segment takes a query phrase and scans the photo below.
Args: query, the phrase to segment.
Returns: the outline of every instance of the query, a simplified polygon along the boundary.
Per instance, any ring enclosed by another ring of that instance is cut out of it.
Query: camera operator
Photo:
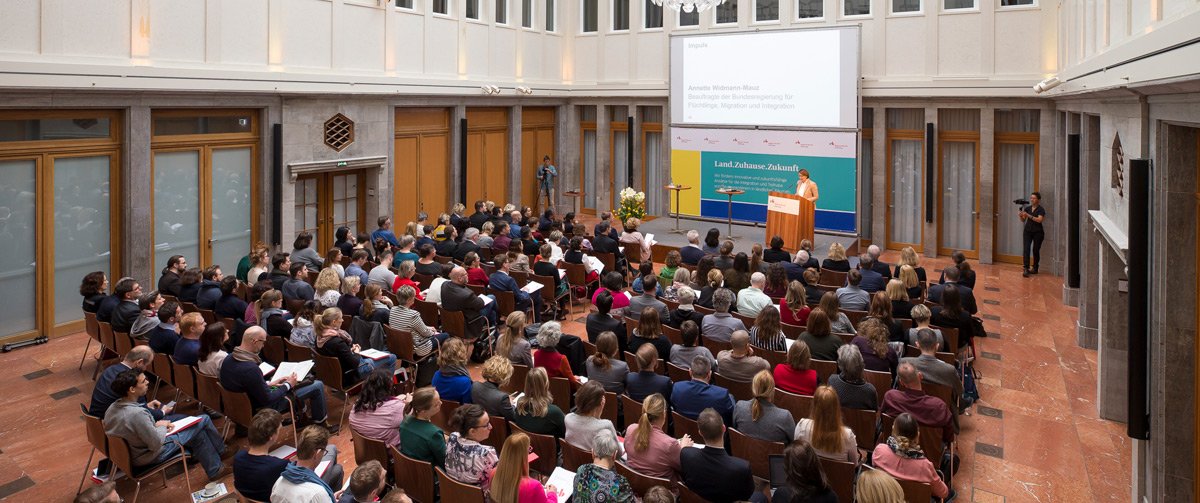
[[[1044,239],[1043,221],[1046,217],[1046,211],[1040,204],[1040,193],[1035,191],[1031,193],[1028,205],[1021,207],[1019,214],[1020,221],[1024,222],[1022,254],[1023,260],[1023,277],[1027,277],[1031,274],[1037,274],[1040,263],[1040,248]],[[1030,256],[1032,252],[1033,259],[1031,268]]]

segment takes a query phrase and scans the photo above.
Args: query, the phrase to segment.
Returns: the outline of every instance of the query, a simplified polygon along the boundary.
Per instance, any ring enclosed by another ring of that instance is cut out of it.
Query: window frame
[[[682,17],[685,13],[681,10],[676,12],[676,20],[675,30],[695,30],[699,29],[702,23],[698,12],[689,13],[696,15],[696,24],[692,24],[686,25],[682,24]]]
[[[632,14],[630,2],[634,0],[610,0],[610,28],[609,33],[629,33],[631,29]],[[617,23],[618,19],[617,15],[618,11],[617,6],[617,2],[625,2],[625,7],[626,15],[624,20],[625,24],[625,28],[618,28]]]
[[[417,7],[416,0],[395,0],[391,3],[393,4],[393,8],[405,11],[416,11]],[[407,7],[400,5],[400,3],[405,1],[409,2],[411,5]]]
[[[998,11],[1008,11],[1031,10],[1040,8],[1039,0],[1029,0],[1030,4],[1010,5],[1003,5],[1003,0],[998,0],[994,7]]]
[[[949,0],[941,0],[939,7],[939,14],[967,14],[980,12],[980,6],[979,4],[980,0],[971,0],[971,6],[967,7],[948,8],[946,4]]]
[[[504,27],[512,27],[510,20],[510,5],[508,0],[495,0],[492,2],[493,10],[493,21],[497,26]],[[495,7],[500,7],[501,2],[503,5],[503,9],[497,8]],[[503,21],[500,19],[503,13]]]
[[[926,0],[914,0],[918,2],[918,9],[914,11],[903,11],[899,12],[895,11],[895,3],[899,1],[905,1],[903,0],[887,0],[888,8],[888,13],[886,17],[892,18],[893,17],[910,17],[921,16],[925,14],[926,6]]]
[[[558,34],[558,9],[557,0],[546,0],[546,6],[549,6],[544,11],[543,28],[546,33],[554,34]]]
[[[645,32],[651,32],[662,31],[665,29],[666,13],[666,8],[662,6],[655,6],[652,2],[652,0],[641,0],[642,16],[642,23],[640,31]],[[662,13],[659,17],[660,26],[654,27],[650,27],[646,26],[649,16],[648,16],[650,7],[659,9]]]
[[[462,13],[463,19],[469,22],[485,23],[482,17],[483,14],[482,9],[482,2],[485,0],[463,0],[462,3],[463,7],[463,11]],[[471,16],[470,11],[471,5],[475,5],[475,17]]]
[[[522,29],[533,31],[537,31],[535,26],[537,12],[536,7],[537,0],[520,0],[521,10],[521,16],[520,25]],[[527,12],[529,23],[527,26],[525,22]],[[526,2],[528,2],[528,9],[527,7]]]
[[[821,14],[820,16],[805,18],[800,16],[801,9],[800,8],[800,2],[804,0],[796,0],[794,7],[794,14],[793,22],[802,23],[807,23],[820,22],[826,19],[824,8],[826,3],[822,0],[818,0],[821,5]]]
[[[725,2],[712,8],[712,27],[735,27],[740,25],[740,7],[737,3],[737,0],[726,0]],[[720,23],[718,18],[721,5],[733,5],[735,10],[735,20],[731,22]]]
[[[868,9],[868,12],[864,14],[847,14],[846,10],[849,0],[841,0],[840,4],[841,6],[838,13],[838,19],[854,20],[863,19],[868,19],[873,18],[874,14],[870,0],[865,1]]]
[[[584,36],[591,36],[599,33],[599,0],[579,0],[580,2],[579,35]],[[594,29],[591,31],[587,31],[586,27],[587,7],[589,1],[596,7],[596,21]]]
[[[454,19],[452,0],[444,0],[446,9],[445,12],[438,12],[436,9],[437,0],[430,0],[430,12],[433,16],[451,19]]]
[[[752,0],[751,5],[751,18],[750,23],[753,25],[769,25],[780,24],[782,23],[781,14],[781,0]],[[760,20],[757,17],[758,10],[757,8],[759,3],[765,1],[775,1],[776,19]]]

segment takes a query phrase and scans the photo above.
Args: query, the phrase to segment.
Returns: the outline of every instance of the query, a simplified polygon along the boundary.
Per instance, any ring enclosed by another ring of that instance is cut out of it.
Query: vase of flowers
[[[640,219],[644,218],[646,214],[645,207],[645,193],[636,191],[632,188],[626,187],[619,193],[620,197],[619,207],[615,211],[616,216],[620,219],[622,223],[631,218],[636,218]]]

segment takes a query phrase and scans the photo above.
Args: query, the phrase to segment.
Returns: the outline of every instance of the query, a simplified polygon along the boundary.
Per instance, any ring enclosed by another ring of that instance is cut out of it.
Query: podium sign
[[[766,227],[765,244],[769,245],[772,236],[780,236],[784,242],[784,249],[793,252],[799,249],[801,241],[805,239],[812,241],[814,237],[814,203],[798,195],[779,192],[770,192],[768,196],[768,209]]]
[[[791,215],[799,215],[800,211],[799,201],[793,199],[771,195],[768,199],[768,212],[772,211],[784,213]]]

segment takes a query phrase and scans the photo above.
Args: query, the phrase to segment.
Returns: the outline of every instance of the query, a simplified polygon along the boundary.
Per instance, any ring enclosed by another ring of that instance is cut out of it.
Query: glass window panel
[[[652,176],[661,173],[662,141],[662,133],[658,132],[647,132],[644,137],[645,145],[645,161],[644,172],[655,190],[647,190],[647,208],[659,208],[658,201],[663,196],[662,191],[657,188],[661,185],[660,180],[655,180]]]
[[[433,12],[439,14],[449,14],[449,0],[432,0]]]
[[[680,10],[678,14],[679,18],[678,26],[699,26],[699,14],[698,10],[693,10],[690,12]]]
[[[844,0],[844,16],[866,15],[870,15],[870,0]]]
[[[583,134],[583,183],[584,199],[582,208],[596,208],[596,193],[597,187],[596,183],[597,173],[596,153],[597,147],[597,135],[595,130],[585,130]]]
[[[598,30],[598,0],[582,0],[582,32],[587,33],[592,33]]]
[[[476,19],[476,20],[480,18],[479,9],[479,0],[466,0],[465,9],[465,16],[470,19]]]
[[[736,24],[738,20],[738,9],[737,0],[727,0],[715,8],[715,24]]]
[[[508,11],[507,4],[507,0],[495,0],[495,22],[498,24],[508,24],[507,17]]]
[[[1034,0],[1001,0],[1000,4],[1002,7],[1015,6],[1019,6],[1034,5]]]
[[[644,28],[651,29],[663,27],[663,17],[664,7],[653,4],[653,0],[643,0],[644,4]]]
[[[547,32],[554,32],[556,29],[556,0],[546,0],[546,17],[545,19]]]
[[[533,4],[534,6],[533,0],[522,0],[522,27],[527,28],[533,28]]]
[[[1039,131],[1039,110],[999,110],[996,114],[996,132],[1030,132],[1035,133]]]
[[[627,156],[628,134],[626,131],[613,131],[612,134],[613,147],[612,152],[612,162],[614,173],[613,181],[614,179],[613,193],[618,192],[626,187],[633,187],[628,176],[628,169],[629,165]]]
[[[629,25],[630,14],[629,9],[629,0],[613,0],[612,7],[612,30],[616,31],[629,30]]]
[[[317,203],[316,190],[317,180],[314,178],[306,178],[298,181],[296,189],[297,193],[296,200],[296,232],[307,230],[315,233],[317,229]]]
[[[921,241],[921,223],[922,171],[921,167],[922,155],[922,140],[892,140],[891,179],[891,203],[890,242],[917,244]]]
[[[1034,189],[1034,169],[1037,152],[1034,144],[999,143],[998,148],[998,165],[999,179],[997,185],[997,204],[1001,205],[1000,216],[998,220],[997,253],[1016,257],[1021,255],[1023,223],[1011,212],[1006,212],[1011,206],[1005,208],[1013,199],[1026,198]]]
[[[162,152],[154,154],[154,244],[155,250],[154,265],[163,266],[171,255],[181,254],[199,267],[199,193],[199,151],[181,151],[177,152]]]
[[[219,149],[212,150],[212,211],[212,263],[223,266],[223,272],[231,272],[237,264],[250,250],[252,229],[251,175],[253,163],[251,147]]]
[[[247,133],[252,131],[252,118],[249,114],[236,116],[204,116],[182,117],[154,117],[153,122],[153,135],[158,136],[239,133]]]
[[[111,254],[110,203],[110,156],[95,156],[94,157],[58,158],[54,160],[54,298],[55,324],[81,319],[82,313],[78,291],[78,285],[84,276],[93,271],[103,271],[108,275]]]
[[[33,259],[36,255],[36,160],[16,160],[12,161],[0,161],[0,218],[0,265],[0,291],[9,293],[0,306],[0,337],[11,335],[36,329],[36,264]],[[82,276],[74,278],[76,309],[79,309],[78,284]]]
[[[797,19],[803,19],[819,18],[823,17],[823,0],[798,0],[797,11]]]
[[[892,0],[892,13],[918,12],[921,10],[921,4],[920,0]]]
[[[971,9],[975,7],[974,0],[945,0],[944,6],[945,10],[964,9]]]
[[[396,0],[396,6],[401,8],[410,9],[414,9],[414,0]]]
[[[61,118],[57,119],[30,119],[0,120],[0,142],[57,140],[109,138],[111,134],[110,129],[110,120],[106,118]]]
[[[941,231],[942,247],[960,250],[975,250],[975,152],[976,144],[972,142],[942,142],[941,174],[942,181],[941,206]]]
[[[777,21],[779,18],[779,7],[778,0],[755,0],[755,21]]]

